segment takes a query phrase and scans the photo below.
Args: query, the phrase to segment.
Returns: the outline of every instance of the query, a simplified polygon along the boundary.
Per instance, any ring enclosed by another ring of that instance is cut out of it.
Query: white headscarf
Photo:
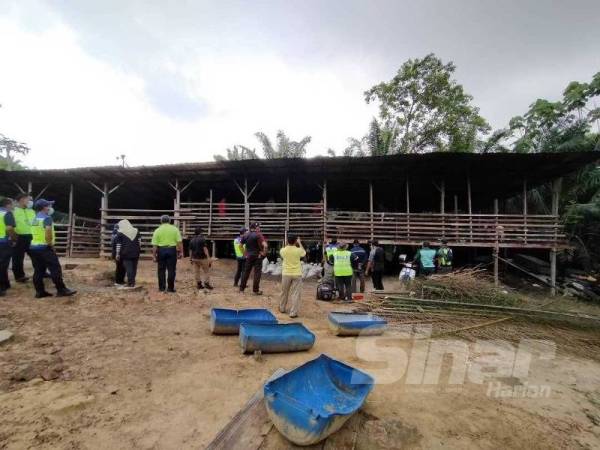
[[[118,232],[123,234],[128,238],[133,241],[137,235],[138,234],[138,230],[132,226],[130,222],[126,219],[125,219],[118,222]]]

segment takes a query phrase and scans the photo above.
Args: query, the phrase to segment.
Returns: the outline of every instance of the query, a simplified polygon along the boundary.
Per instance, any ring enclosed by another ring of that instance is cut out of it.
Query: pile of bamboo
[[[410,290],[419,294],[422,299],[447,300],[453,300],[463,302],[493,305],[516,306],[523,303],[523,298],[516,294],[495,286],[493,282],[487,274],[486,270],[480,267],[457,270],[446,274],[436,274],[426,278],[418,278],[414,280]]]

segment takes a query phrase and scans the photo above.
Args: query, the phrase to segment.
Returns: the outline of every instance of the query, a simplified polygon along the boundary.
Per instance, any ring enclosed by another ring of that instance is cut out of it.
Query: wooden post
[[[31,196],[32,196],[33,186],[31,181],[28,181],[27,188],[27,194]]]
[[[323,183],[322,193],[323,211],[322,213],[323,217],[323,243],[324,241],[323,250],[323,259],[325,256],[325,245],[327,241],[327,180],[324,180]]]
[[[244,212],[245,228],[249,230],[250,222],[250,207],[248,199],[248,189],[247,178],[245,178],[244,181],[244,193],[243,191],[244,199]]]
[[[558,238],[558,220],[559,208],[560,194],[562,187],[562,178],[554,180],[552,187],[552,212],[554,223],[554,244],[555,246]],[[553,247],[550,252],[550,273],[551,293],[552,297],[556,295],[556,277],[557,251],[556,247]]]
[[[369,181],[369,193],[370,215],[370,239],[373,240],[374,238],[374,214],[373,193],[373,186],[372,181]]]
[[[285,222],[284,245],[287,241],[287,235],[289,230],[290,222],[290,186],[289,175],[286,179],[286,224]]]
[[[177,178],[175,181],[174,190],[175,190],[174,209],[174,225],[179,228],[180,224],[180,208],[181,196],[181,192],[179,188],[179,183]]]
[[[523,180],[523,195],[522,193],[523,199],[523,211],[524,239],[524,243],[527,244],[527,236],[528,232],[527,217],[528,212],[527,195],[527,180],[525,177]]]
[[[454,215],[455,215],[454,219],[456,226],[455,224],[456,239],[458,242],[459,238],[459,234],[458,215],[458,196],[456,193],[454,196]]]
[[[213,191],[211,188],[209,191],[209,208],[208,229],[208,236],[212,236],[212,228],[213,202]]]
[[[106,215],[107,217],[108,201],[108,184],[105,182],[103,186],[103,193],[101,201],[101,224],[100,231],[101,229],[100,238],[100,254],[103,255],[105,254],[104,238],[104,234],[106,230],[107,222]]]
[[[499,286],[499,258],[498,260],[499,252],[499,248],[497,242],[493,250],[494,275],[494,284],[496,287]]]
[[[446,237],[445,204],[445,180],[443,179],[441,180],[440,189],[440,212],[442,216],[442,237],[444,238]]]
[[[408,175],[405,182],[406,190],[406,222],[407,236],[407,240],[410,240],[410,195],[409,180]]]
[[[212,251],[211,256],[212,258],[216,258],[216,241],[214,240],[212,240]]]
[[[494,200],[495,230],[495,246],[493,252],[494,274],[494,282],[495,286],[499,286],[499,258],[498,260],[499,252],[499,238],[498,221],[499,207],[498,200],[496,197]]]
[[[472,212],[472,201],[471,182],[470,175],[468,175],[467,180],[467,188],[468,206],[469,222],[470,238],[470,242],[474,241],[473,240],[473,233]]]
[[[70,187],[69,195],[68,216],[68,227],[67,240],[66,255],[71,258],[71,251],[72,247],[71,243],[73,238],[73,230],[74,224],[73,217],[74,195],[74,186],[71,182]]]

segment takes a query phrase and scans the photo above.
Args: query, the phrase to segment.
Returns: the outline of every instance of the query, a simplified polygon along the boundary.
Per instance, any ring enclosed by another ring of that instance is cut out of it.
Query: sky
[[[312,135],[308,156],[324,155],[329,147],[341,152],[350,138],[364,135],[378,107],[365,104],[363,92],[379,82],[391,79],[404,61],[431,53],[456,64],[455,78],[475,98],[473,102],[494,128],[504,127],[512,116],[522,114],[536,98],[557,99],[571,80],[588,81],[600,68],[600,2],[596,0],[550,1],[430,0],[321,0],[236,0],[0,0],[0,133],[28,144],[32,152],[22,161],[31,168],[58,168],[118,164],[117,157],[123,153],[129,166],[207,161],[235,144],[259,148],[254,132],[263,131],[273,138],[279,128],[296,140]]]

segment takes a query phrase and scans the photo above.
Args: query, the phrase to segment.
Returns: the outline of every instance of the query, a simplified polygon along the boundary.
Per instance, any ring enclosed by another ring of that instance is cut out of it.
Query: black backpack
[[[334,300],[335,295],[334,287],[327,283],[322,283],[317,286],[317,291],[316,296],[317,300],[330,301]]]

